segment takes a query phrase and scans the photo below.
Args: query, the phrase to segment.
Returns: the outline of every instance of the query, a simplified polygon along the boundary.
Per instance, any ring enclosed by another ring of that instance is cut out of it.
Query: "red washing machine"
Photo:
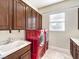
[[[45,37],[45,35],[43,35],[43,34],[45,34],[44,30],[26,30],[26,33],[25,34],[27,35],[25,36],[27,41],[27,40],[29,41],[32,42],[32,47],[31,48],[32,48],[31,54],[32,53],[32,57],[31,57],[32,59],[39,59],[40,58],[39,50],[40,50],[40,45],[43,45],[45,42],[46,41],[44,37]],[[42,37],[42,40],[39,39]],[[42,34],[42,35],[41,35]]]

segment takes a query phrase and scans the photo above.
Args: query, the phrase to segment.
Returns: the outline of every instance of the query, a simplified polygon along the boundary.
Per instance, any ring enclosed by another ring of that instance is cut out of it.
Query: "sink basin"
[[[21,40],[17,40],[19,41],[15,41],[5,45],[1,45],[0,48],[0,58],[1,58],[5,57],[14,52],[30,44],[30,42]]]
[[[26,43],[21,41],[20,41],[16,41],[5,45],[0,46],[0,52],[5,52],[9,50],[13,49],[22,45]]]

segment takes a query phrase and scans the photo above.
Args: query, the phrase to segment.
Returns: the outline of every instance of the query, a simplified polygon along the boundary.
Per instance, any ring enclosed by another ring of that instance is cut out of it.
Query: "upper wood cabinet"
[[[36,30],[42,29],[42,18],[41,14],[40,14],[34,10],[32,10],[32,29],[38,29]]]
[[[12,30],[10,29],[19,30],[32,29],[30,30],[42,29],[42,16],[36,11],[25,3],[21,0],[0,0],[0,31],[1,29],[4,30],[10,30],[8,29]]]
[[[13,3],[12,2],[14,1],[10,0],[0,0],[0,29],[4,30],[5,29],[11,29],[12,27],[12,5]]]
[[[42,29],[42,17],[38,12],[37,14],[37,27],[38,29]]]
[[[36,11],[32,9],[32,27],[33,31],[35,29],[37,29],[37,23],[36,25],[37,22],[37,18],[36,20],[37,15]]]
[[[39,18],[39,29],[42,29],[42,15],[40,13]]]
[[[18,0],[14,0],[14,29],[25,29],[25,5],[22,1]]]
[[[35,30],[42,29],[42,16],[37,12],[33,9],[26,5],[26,29]]]
[[[36,21],[36,17],[37,15],[35,10],[28,6],[26,6],[26,29],[35,30],[36,28],[36,24],[37,26]]]
[[[31,29],[32,27],[32,9],[28,6],[26,4],[26,29]]]

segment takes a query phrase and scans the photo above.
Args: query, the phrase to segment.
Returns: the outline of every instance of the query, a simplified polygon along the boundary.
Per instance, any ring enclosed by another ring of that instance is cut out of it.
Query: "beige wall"
[[[44,29],[48,29],[49,25],[49,17],[47,17],[51,14],[62,12],[65,12],[66,14],[66,20],[65,18],[66,21],[65,22],[66,28],[65,32],[50,32],[49,30],[49,46],[53,47],[53,46],[61,48],[68,49],[70,48],[70,39],[69,41],[70,37],[78,37],[79,36],[78,23],[78,8],[79,4],[78,0],[70,0],[69,2],[67,1],[60,3],[59,4],[44,8],[39,10],[43,15],[43,27]]]
[[[5,41],[11,38],[15,40],[23,39],[24,41],[25,37],[25,32],[26,31],[22,30],[20,32],[17,30],[12,30],[12,34],[11,32],[10,34],[8,30],[3,31],[5,30],[1,31],[0,32],[0,44],[4,44],[2,43],[7,42]]]

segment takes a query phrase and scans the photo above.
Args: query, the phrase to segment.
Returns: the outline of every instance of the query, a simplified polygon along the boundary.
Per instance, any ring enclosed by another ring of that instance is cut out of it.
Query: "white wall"
[[[17,30],[12,30],[12,34],[11,32],[10,34],[8,30],[2,30],[4,31],[0,31],[0,44],[2,44],[6,42],[6,40],[10,39],[11,38],[16,40],[23,39],[24,41],[25,37],[25,32],[26,31],[22,30],[20,32]]]
[[[78,6],[79,6],[79,0],[64,0],[66,1],[62,2],[52,5],[42,8],[37,9],[41,12],[39,13],[45,14],[50,13],[54,11],[60,10],[60,11],[71,7],[72,8]]]
[[[67,1],[57,4],[58,5],[54,5],[44,8],[38,10],[43,14],[43,27],[44,29],[48,29],[49,25],[49,17],[47,17],[51,14],[62,12],[65,12],[66,14],[66,20],[65,18],[66,22],[65,20],[66,26],[66,31],[64,32],[50,32],[49,30],[49,46],[53,47],[53,46],[61,48],[68,49],[70,48],[70,40],[69,40],[71,36],[74,37],[78,37],[79,36],[78,23],[78,8],[79,4],[78,0],[69,0],[71,1]]]

